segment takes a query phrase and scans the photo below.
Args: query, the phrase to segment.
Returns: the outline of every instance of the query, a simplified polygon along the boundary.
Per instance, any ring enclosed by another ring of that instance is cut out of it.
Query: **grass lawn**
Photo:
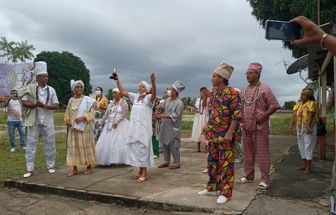
[[[4,113],[0,111],[0,129],[2,138],[0,140],[0,186],[2,186],[4,180],[8,178],[12,178],[21,177],[25,172],[25,164],[24,151],[18,150],[13,153],[9,152],[9,142],[8,138],[7,129],[6,117]],[[66,134],[65,127],[63,121],[63,112],[55,112],[54,117],[57,132],[56,137],[57,156],[56,157],[56,167],[59,168],[64,166],[66,157],[66,152],[67,148],[65,140]],[[271,122],[272,134],[279,134],[286,135],[287,133],[289,124],[291,120],[291,113],[277,113],[271,116]],[[44,145],[40,140],[38,144],[36,159],[35,162],[35,172],[41,172],[46,171],[46,164],[44,154]],[[189,113],[183,115],[182,130],[182,137],[189,137],[192,129],[193,120],[194,116]],[[332,128],[332,120],[328,120],[328,131],[331,132]],[[328,115],[328,119],[332,119],[332,115]]]

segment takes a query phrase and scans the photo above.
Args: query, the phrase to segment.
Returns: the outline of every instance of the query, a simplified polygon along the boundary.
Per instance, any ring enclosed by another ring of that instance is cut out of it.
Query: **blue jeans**
[[[25,134],[23,125],[23,121],[7,121],[8,129],[10,145],[11,148],[16,148],[15,137],[15,128],[17,128],[19,133],[20,139],[20,147],[26,147],[25,140]]]

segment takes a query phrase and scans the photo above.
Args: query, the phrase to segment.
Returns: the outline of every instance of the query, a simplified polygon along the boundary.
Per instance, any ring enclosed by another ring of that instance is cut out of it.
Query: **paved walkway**
[[[148,207],[161,210],[181,211],[190,212],[210,212],[228,214],[242,214],[257,197],[261,193],[257,193],[256,187],[260,180],[256,180],[254,183],[244,184],[237,183],[238,179],[243,176],[243,165],[238,163],[235,167],[235,185],[232,199],[224,205],[220,205],[216,204],[216,197],[206,197],[197,195],[197,192],[204,189],[208,176],[201,171],[205,168],[206,153],[196,153],[196,144],[189,141],[189,139],[184,139],[181,150],[182,168],[176,170],[162,169],[154,168],[150,169],[150,180],[142,183],[137,183],[134,178],[137,172],[135,168],[127,166],[98,167],[94,168],[94,173],[90,175],[85,175],[81,174],[73,177],[66,177],[67,168],[57,169],[55,174],[42,173],[36,174],[32,177],[27,179],[21,178],[13,179],[5,181],[5,186],[10,187],[16,187],[26,191],[42,193],[50,193],[87,200],[93,200],[108,203],[115,203],[123,205]],[[298,180],[304,182],[306,187],[310,187],[316,193],[306,199],[312,201],[317,201],[325,195],[325,191],[329,184],[330,180],[330,173],[328,176],[328,168],[331,172],[331,161],[320,161],[314,162],[313,173],[308,176],[292,171],[287,172],[289,178],[294,174],[298,174],[298,177],[291,180],[282,180],[282,176],[286,176],[285,166],[289,169],[294,169],[300,162],[293,146],[297,145],[294,136],[271,136],[271,150],[272,158],[271,162],[274,172],[272,176],[272,184],[270,190],[265,193],[272,195],[283,195],[288,193],[288,189],[281,193],[277,193],[280,189],[288,186],[292,186],[296,187],[294,182]],[[305,193],[300,196],[299,192],[293,190],[294,198],[306,198]],[[162,163],[162,158],[158,158],[156,164]],[[325,168],[322,174],[320,173],[321,167]],[[256,179],[260,178],[257,170]],[[323,177],[327,179],[319,180]],[[293,162],[289,161],[294,158]]]

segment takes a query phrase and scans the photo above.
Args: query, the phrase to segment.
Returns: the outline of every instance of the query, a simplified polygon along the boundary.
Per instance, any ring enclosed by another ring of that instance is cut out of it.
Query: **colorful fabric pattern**
[[[219,191],[220,195],[224,195],[229,199],[232,195],[232,191],[234,183],[234,151],[235,135],[231,142],[224,141],[224,138],[231,124],[232,120],[240,121],[240,100],[239,93],[234,88],[226,87],[221,92],[213,91],[209,104],[209,116],[207,134],[209,142],[208,147],[208,171],[209,179],[207,186],[208,191]]]

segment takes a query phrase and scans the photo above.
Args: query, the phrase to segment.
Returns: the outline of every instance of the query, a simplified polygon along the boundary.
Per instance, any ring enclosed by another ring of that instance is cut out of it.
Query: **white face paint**
[[[96,97],[97,96],[101,96],[101,92],[102,91],[98,90],[96,91],[95,92]]]

